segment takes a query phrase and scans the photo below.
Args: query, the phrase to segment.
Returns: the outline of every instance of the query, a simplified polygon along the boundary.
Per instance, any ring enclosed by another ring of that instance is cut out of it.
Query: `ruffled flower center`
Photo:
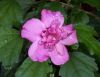
[[[67,37],[63,29],[56,26],[49,26],[51,27],[44,29],[46,30],[43,30],[40,36],[41,36],[41,40],[40,40],[39,44],[43,45],[45,49],[49,49],[50,50],[51,49],[52,50],[59,41],[66,38]]]

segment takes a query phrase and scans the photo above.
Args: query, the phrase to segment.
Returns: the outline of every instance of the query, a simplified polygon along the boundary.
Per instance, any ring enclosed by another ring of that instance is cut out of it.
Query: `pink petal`
[[[35,42],[33,41],[36,40],[39,36],[39,35],[44,28],[44,25],[40,20],[36,19],[33,18],[33,19],[28,20],[23,26],[21,33],[22,38],[25,38],[31,41],[31,42]]]
[[[64,22],[64,18],[60,11],[54,12],[53,11],[44,9],[43,11],[42,9],[41,16],[42,14],[41,19],[45,25],[47,27],[51,26],[51,25],[56,23],[58,26],[62,26]]]
[[[61,65],[65,63],[69,60],[69,57],[68,52],[64,45],[60,44],[57,44],[54,50],[51,52],[49,54],[50,57],[52,62],[56,65]]]
[[[48,51],[47,50],[43,48],[44,47],[40,45],[39,46],[38,41],[34,42],[30,47],[28,53],[29,58],[30,57],[32,61],[37,61],[41,62],[45,61],[49,58],[48,55]]]
[[[63,26],[64,31],[67,33],[73,32],[71,31],[74,29],[73,24],[71,24]]]
[[[76,35],[76,30],[74,30],[71,35],[70,35],[65,39],[60,41],[60,43],[64,44],[65,45],[72,45],[78,43],[77,34]]]

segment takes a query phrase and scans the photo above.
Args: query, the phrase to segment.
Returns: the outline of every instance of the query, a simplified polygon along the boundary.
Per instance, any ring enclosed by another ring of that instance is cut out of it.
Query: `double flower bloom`
[[[50,10],[43,9],[41,13],[41,20],[34,18],[33,18],[29,20],[23,25],[21,33],[22,38],[25,38],[32,42],[32,44],[29,49],[28,52],[29,57],[33,60],[31,61],[37,61],[42,62],[46,61],[50,58],[52,62],[56,65],[61,65],[65,63],[69,60],[69,56],[68,51],[66,47],[63,45],[67,45],[69,46],[74,44],[78,42],[76,32],[76,30],[74,29],[72,24],[66,25],[63,26],[64,20],[64,18],[62,14],[58,11],[54,12]]]

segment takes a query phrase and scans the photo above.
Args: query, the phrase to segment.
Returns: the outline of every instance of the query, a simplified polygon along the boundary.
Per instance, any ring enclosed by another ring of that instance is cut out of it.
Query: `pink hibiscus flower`
[[[28,54],[28,56],[33,60],[31,61],[36,61],[43,62],[47,60],[49,59],[47,58],[50,58],[52,62],[56,65],[61,65],[65,63],[69,60],[69,56],[68,51],[66,47],[63,45],[70,45],[74,44],[78,42],[76,34],[76,30],[74,29],[72,24],[68,25],[62,26],[64,22],[64,18],[60,11],[55,12],[50,10],[43,9],[41,13],[41,20],[34,18],[31,19],[26,22],[23,26],[21,33],[22,38],[25,38],[32,42],[32,44],[29,49]]]

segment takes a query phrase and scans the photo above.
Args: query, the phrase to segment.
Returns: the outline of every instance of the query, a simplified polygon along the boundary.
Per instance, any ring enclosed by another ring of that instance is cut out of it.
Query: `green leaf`
[[[78,37],[80,42],[84,43],[90,52],[94,53],[100,60],[100,42],[97,40],[96,39],[94,36],[97,36],[97,34],[94,29],[93,27],[83,24],[80,24],[76,26]]]
[[[97,33],[94,28],[90,26],[83,23],[79,24],[78,23],[75,27],[77,30],[78,34],[81,33],[79,34],[83,33],[85,34],[83,35],[88,35],[86,34],[84,33],[89,33],[87,34],[91,36],[97,36]]]
[[[18,32],[15,30],[9,28],[1,27],[0,28],[0,62],[1,60],[3,64],[6,68],[10,68],[10,66],[11,66],[18,61],[19,54],[20,52],[22,47],[23,41],[20,37],[19,32]]]
[[[82,2],[90,4],[92,6],[97,7],[95,8],[100,8],[100,0],[81,0]]]
[[[48,73],[52,71],[51,65],[48,64],[48,62],[41,63],[39,62],[32,62],[29,58],[27,59],[26,59],[18,70],[15,75],[15,77],[46,77]]]
[[[89,22],[89,18],[87,14],[83,12],[81,12],[76,9],[75,8],[72,12],[71,22],[78,24],[81,23],[88,23]]]
[[[19,24],[18,23],[22,22],[22,12],[20,7],[18,3],[14,0],[3,0],[1,1],[0,2],[0,25],[7,26],[9,25],[10,26],[14,25],[15,23]]]
[[[29,11],[29,9],[32,5],[34,2],[34,0],[16,0],[19,4],[23,10],[24,11],[26,12],[28,9]]]
[[[94,59],[86,55],[81,52],[73,52],[71,56],[71,58],[68,63],[67,63],[60,68],[60,70],[59,74],[63,77],[96,77],[94,75],[94,71],[98,70],[97,66]]]

